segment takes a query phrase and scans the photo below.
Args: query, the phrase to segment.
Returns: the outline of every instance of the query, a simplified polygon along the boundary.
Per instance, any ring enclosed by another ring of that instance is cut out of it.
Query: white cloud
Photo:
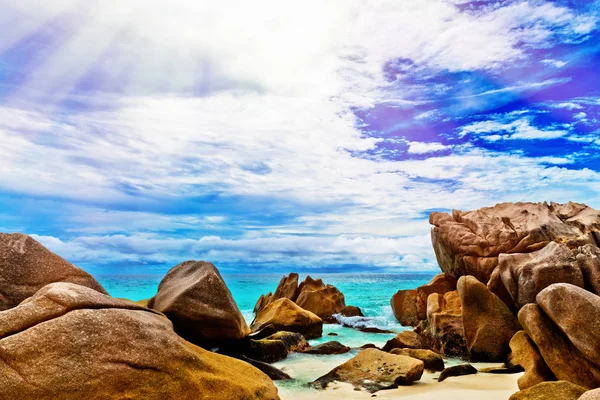
[[[565,130],[545,129],[540,129],[532,125],[530,118],[526,117],[509,122],[502,119],[496,120],[479,121],[462,127],[459,136],[463,137],[470,134],[476,135],[481,137],[485,140],[492,142],[502,140],[545,140],[554,139],[566,136],[569,132]]]
[[[442,151],[451,149],[452,146],[444,145],[440,143],[434,142],[409,142],[408,144],[409,146],[408,153],[415,154],[425,154],[429,153]]]

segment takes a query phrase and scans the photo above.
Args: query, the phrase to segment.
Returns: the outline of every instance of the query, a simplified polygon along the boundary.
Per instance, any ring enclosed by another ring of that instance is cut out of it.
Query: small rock
[[[350,347],[345,346],[337,341],[331,341],[315,346],[306,348],[302,353],[309,354],[319,354],[323,355],[338,354],[343,354],[348,352],[351,350]]]
[[[443,370],[438,379],[438,382],[441,382],[445,380],[450,377],[454,377],[459,376],[475,374],[477,373],[477,369],[472,366],[473,365],[468,364],[459,365],[450,367]]]
[[[423,345],[417,333],[408,330],[399,333],[395,338],[388,340],[382,349],[384,351],[389,351],[395,348],[402,348],[419,349],[423,347]]]
[[[330,332],[329,334],[328,332],[328,336],[340,336],[338,334],[334,332]]]

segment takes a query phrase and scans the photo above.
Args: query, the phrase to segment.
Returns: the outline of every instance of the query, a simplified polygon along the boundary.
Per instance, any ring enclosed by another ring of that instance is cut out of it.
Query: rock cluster
[[[544,380],[556,379],[570,382],[588,389],[600,387],[600,337],[596,334],[600,328],[600,297],[579,287],[565,283],[557,283],[543,290],[536,296],[536,303],[528,304],[519,311],[518,317],[524,330],[512,339],[511,344],[514,353],[513,361],[521,364],[526,370],[525,376],[519,380],[519,389],[526,389]]]
[[[308,276],[299,285],[298,282],[299,277],[297,273],[290,273],[289,275],[282,278],[274,293],[269,293],[265,295],[261,295],[254,308],[254,312],[257,314],[270,304],[282,299],[288,299],[304,309],[311,312],[327,322],[335,322],[334,314],[340,314],[346,316],[362,316],[362,313],[358,307],[346,306],[344,296],[334,285],[326,284],[320,279],[314,279]]]
[[[0,313],[0,399],[97,399],[124,398],[163,399],[167,398],[190,399],[204,398],[208,392],[213,399],[278,399],[277,390],[267,376],[249,364],[204,350],[184,340],[176,334],[170,321],[162,314],[128,301],[114,299],[89,288],[70,283],[53,283],[44,287],[20,305]]]

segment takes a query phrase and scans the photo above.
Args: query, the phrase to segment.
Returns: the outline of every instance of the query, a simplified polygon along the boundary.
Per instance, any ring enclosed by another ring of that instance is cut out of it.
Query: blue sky
[[[371,272],[435,271],[437,267],[431,248],[427,218],[431,210],[472,209],[505,201],[579,201],[600,209],[600,1],[504,1],[416,0],[367,2],[350,0],[288,2],[272,1],[166,1],[0,0],[0,202],[0,231],[29,233],[69,260],[94,272],[159,273],[185,259],[209,259],[226,272],[284,272],[288,271]]]

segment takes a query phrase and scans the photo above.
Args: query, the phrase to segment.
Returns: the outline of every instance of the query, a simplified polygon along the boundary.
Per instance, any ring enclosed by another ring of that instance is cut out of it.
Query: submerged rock
[[[247,336],[250,331],[230,292],[216,267],[212,263],[201,261],[186,261],[172,268],[161,281],[156,296],[150,300],[148,306],[166,315],[173,323],[176,332],[186,340],[205,347],[215,346],[238,340]]]
[[[188,342],[175,334],[170,321],[161,314],[131,302],[114,299],[89,288],[69,283],[54,283],[44,287],[31,297],[16,307],[0,313],[0,354],[4,362],[0,362],[0,398],[7,399],[70,400],[128,398],[151,400],[174,398],[185,400],[204,398],[209,392],[211,399],[278,399],[277,390],[267,376],[247,363],[207,351]]]
[[[410,357],[390,354],[376,349],[366,349],[359,352],[356,356],[337,367],[325,375],[312,382],[312,386],[319,389],[325,389],[329,383],[334,381],[351,383],[357,388],[363,388],[372,393],[384,389],[396,388],[400,385],[409,385],[421,378],[424,368],[424,362]]]
[[[586,389],[572,383],[565,381],[558,381],[554,382],[544,382],[513,394],[508,400],[578,400],[582,394],[585,393]]]
[[[505,361],[510,350],[509,343],[514,334],[521,329],[517,319],[503,301],[494,294],[482,283],[472,276],[463,276],[458,281],[457,287],[462,307],[462,313],[464,332],[469,352],[470,361],[485,361],[490,362]]]
[[[461,364],[463,365],[458,365],[446,368],[441,373],[438,378],[438,382],[441,382],[445,380],[450,377],[455,377],[459,376],[475,374],[479,371],[470,364]]]
[[[391,354],[400,355],[411,357],[420,360],[424,362],[424,368],[429,371],[441,371],[445,369],[444,361],[442,356],[430,350],[418,349],[399,348],[395,348],[390,351]]]
[[[88,287],[106,295],[107,293],[100,284],[86,272],[76,267],[61,257],[53,253],[31,237],[23,234],[12,234],[0,233],[0,311],[6,310],[16,306],[24,300],[30,297],[47,284],[58,282],[68,282]]]
[[[307,339],[312,339],[321,337],[322,333],[323,321],[316,315],[309,311],[303,309],[287,298],[282,298],[270,304],[258,313],[251,325],[252,331],[256,332],[269,325],[273,325],[277,330],[281,331],[296,332],[301,334]]]
[[[330,355],[333,354],[343,354],[348,352],[352,349],[344,345],[337,341],[329,341],[331,342],[326,342],[318,345],[309,347],[304,350],[303,353],[310,354]]]

